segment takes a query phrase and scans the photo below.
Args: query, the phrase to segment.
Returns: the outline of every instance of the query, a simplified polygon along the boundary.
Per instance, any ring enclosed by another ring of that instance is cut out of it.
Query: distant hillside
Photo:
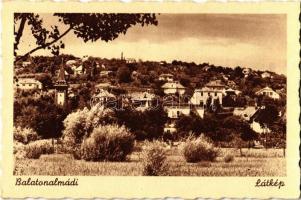
[[[56,73],[62,62],[68,74],[73,75],[72,66],[65,64],[72,59],[79,65],[83,65],[83,75],[80,77],[74,77],[69,81],[73,82],[84,81],[89,81],[93,83],[108,82],[114,85],[133,88],[149,87],[154,89],[158,88],[162,85],[162,81],[158,81],[161,74],[172,74],[175,80],[179,81],[183,85],[189,90],[202,87],[211,80],[220,80],[225,84],[234,89],[242,91],[242,94],[252,96],[255,92],[264,87],[268,86],[275,90],[280,90],[286,94],[286,76],[277,74],[275,72],[267,71],[254,70],[240,66],[233,68],[222,66],[215,66],[214,64],[206,63],[197,64],[193,62],[189,63],[175,60],[170,63],[163,61],[159,62],[149,61],[142,61],[114,59],[109,59],[92,57],[82,60],[71,55],[62,55],[58,57],[37,56],[29,58],[27,61],[21,61],[15,64],[15,75],[23,74],[48,73],[52,75],[53,80],[55,80]],[[105,75],[110,73],[110,77]]]

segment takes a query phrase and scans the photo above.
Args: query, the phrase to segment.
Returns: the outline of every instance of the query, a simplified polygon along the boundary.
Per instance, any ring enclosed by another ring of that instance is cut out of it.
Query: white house
[[[241,91],[232,89],[233,88],[226,88],[228,89],[224,89],[223,92],[224,95],[238,95],[242,92]]]
[[[100,76],[102,77],[106,77],[110,76],[113,72],[109,70],[102,70],[104,71],[100,71]]]
[[[212,104],[215,100],[219,100],[219,103],[222,104],[222,98],[225,90],[225,86],[219,81],[212,81],[207,84],[201,89],[195,89],[194,93],[190,101],[193,105],[197,105],[202,107],[206,105],[208,98],[212,97],[211,98],[211,100],[210,104]]]
[[[260,90],[255,93],[257,95],[263,95],[269,97],[273,99],[280,99],[280,95],[272,89],[270,87],[266,87]]]
[[[183,95],[185,92],[185,87],[178,82],[176,81],[174,82],[168,82],[162,85],[162,89],[163,89],[165,94],[173,94],[177,93],[181,95]]]
[[[76,60],[68,60],[66,63],[66,65],[71,66],[76,64],[77,63],[79,62]]]
[[[167,133],[175,133],[177,130],[175,126],[175,123],[166,123],[164,127],[164,132]]]
[[[171,74],[162,74],[159,76],[159,80],[163,81],[172,82],[173,80],[173,75]]]
[[[234,116],[238,116],[242,118],[247,121],[249,121],[254,114],[256,113],[257,109],[256,107],[252,106],[246,106],[248,107],[240,108],[234,108],[233,114]]]
[[[263,72],[261,75],[262,78],[270,78],[271,77],[271,73],[267,72]]]
[[[261,134],[264,133],[269,133],[272,131],[268,128],[265,128],[261,127],[261,126],[258,122],[252,121],[252,124],[251,122],[250,127],[256,132]]]
[[[32,78],[20,78],[16,80],[14,84],[14,87],[20,89],[26,90],[33,89],[42,89],[42,83],[39,81]]]
[[[96,93],[92,98],[91,103],[95,105],[96,104],[100,104],[102,107],[102,105],[106,107],[108,106],[113,107],[116,101],[116,96],[113,94],[112,94],[106,90],[102,89],[100,89],[99,88],[98,93]]]
[[[155,95],[150,93],[146,91],[147,92],[134,92],[130,94],[129,95],[132,102],[132,106],[137,110],[140,111],[144,111],[152,106],[153,102],[155,98]]]
[[[84,73],[83,66],[82,65],[78,66],[74,65],[70,68],[73,70],[75,76],[76,75],[82,75]]]
[[[179,104],[173,104],[175,105],[170,105],[164,106],[164,109],[167,113],[168,117],[172,119],[176,119],[181,115],[187,115],[187,116],[189,115],[191,110],[189,105]]]

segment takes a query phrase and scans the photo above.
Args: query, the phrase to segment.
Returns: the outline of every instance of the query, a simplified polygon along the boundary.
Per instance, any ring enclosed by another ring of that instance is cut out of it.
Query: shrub
[[[228,154],[224,157],[224,161],[227,163],[234,161],[234,157],[235,156]]]
[[[146,143],[146,146],[142,153],[143,163],[143,175],[150,176],[154,176],[165,175],[167,174],[168,166],[166,160],[167,156],[166,155],[166,149],[165,151],[164,146],[161,142],[155,141],[154,142],[150,142]]]
[[[90,110],[86,108],[82,110],[79,110],[68,115],[64,121],[64,124],[65,128],[63,132],[63,142],[66,147],[66,151],[69,152],[73,152],[77,145],[82,143],[83,139],[89,137],[89,136],[93,130],[94,127],[108,123],[114,122],[113,115],[111,111],[104,108],[96,105],[97,106],[92,107]]]
[[[30,142],[34,141],[38,139],[38,135],[37,134],[34,130],[30,128],[14,127],[13,134],[15,142],[16,141],[24,144],[28,144]]]
[[[24,151],[25,151],[24,155],[26,158],[33,159],[37,159],[43,154],[50,154],[54,153],[54,148],[53,148],[51,140],[38,140],[33,142],[32,142],[24,146]]]
[[[44,138],[58,137],[61,136],[61,132],[63,128],[63,124],[62,122],[66,115],[64,109],[54,104],[54,96],[49,94],[50,95],[40,94],[39,92],[35,92],[26,96],[28,97],[22,95],[14,100],[14,124],[18,126],[25,127],[29,127],[36,131],[38,135]],[[40,97],[38,99],[36,95]]]
[[[14,144],[13,149],[13,153],[16,159],[21,159],[25,158],[25,153],[24,149],[25,145],[22,143],[17,141],[14,141],[13,146]]]
[[[81,146],[81,158],[88,161],[124,161],[127,155],[132,152],[134,144],[134,138],[130,132],[123,126],[119,127],[118,125],[103,125],[95,128],[90,136],[84,140]]]
[[[65,128],[63,132],[63,140],[65,144],[65,146],[70,148],[71,151],[75,145],[82,142],[82,139],[86,133],[86,120],[88,109],[82,109],[84,110],[79,110],[75,112],[69,114],[64,121],[64,126]]]
[[[208,139],[202,135],[201,136],[196,138],[191,135],[186,139],[186,140],[183,147],[183,154],[187,162],[191,162],[193,163],[203,161],[214,161],[218,155],[218,151]]]
[[[157,139],[163,136],[165,123],[167,122],[167,114],[164,110],[162,106],[159,106],[153,109],[146,110],[143,112],[134,110],[130,107],[126,107],[122,110],[117,110],[115,111],[119,126],[120,125],[124,125],[129,128],[134,135],[137,140],[143,140],[147,139],[151,140],[153,139]]]

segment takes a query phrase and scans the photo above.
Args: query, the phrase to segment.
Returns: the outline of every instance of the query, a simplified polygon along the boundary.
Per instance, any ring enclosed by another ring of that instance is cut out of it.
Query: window
[[[25,86],[24,82],[22,85],[23,86]]]
[[[202,102],[201,100],[199,104],[202,108],[204,105],[203,100]]]
[[[32,84],[29,84],[29,86],[32,86]]]
[[[203,96],[203,92],[201,92],[201,96]]]
[[[215,92],[214,95],[217,96],[217,92]]]

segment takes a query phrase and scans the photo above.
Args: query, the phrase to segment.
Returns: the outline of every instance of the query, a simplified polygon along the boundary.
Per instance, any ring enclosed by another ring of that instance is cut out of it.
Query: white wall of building
[[[270,88],[268,87],[262,89],[255,94],[259,95],[263,95],[269,97],[273,99],[280,99],[280,95]]]
[[[250,125],[251,128],[256,132],[261,134],[264,133],[270,133],[271,131],[271,130],[267,128],[267,129],[262,128],[258,122],[253,121]]]
[[[64,91],[58,91],[57,94],[57,103],[58,105],[62,105],[63,106],[65,102],[66,96],[66,92]]]
[[[210,95],[212,98],[212,102],[211,102],[212,104],[214,100],[217,99],[219,100],[220,104],[222,104],[222,99],[223,95],[222,91],[213,90],[209,91],[205,90],[195,90],[195,91],[191,99],[191,103],[194,105],[205,105]]]
[[[177,118],[181,115],[189,115],[190,113],[190,108],[189,106],[185,107],[169,106],[171,107],[165,107],[167,113],[169,118]]]
[[[15,87],[21,89],[25,90],[34,89],[42,89],[42,83],[34,79],[20,79],[15,83]]]

